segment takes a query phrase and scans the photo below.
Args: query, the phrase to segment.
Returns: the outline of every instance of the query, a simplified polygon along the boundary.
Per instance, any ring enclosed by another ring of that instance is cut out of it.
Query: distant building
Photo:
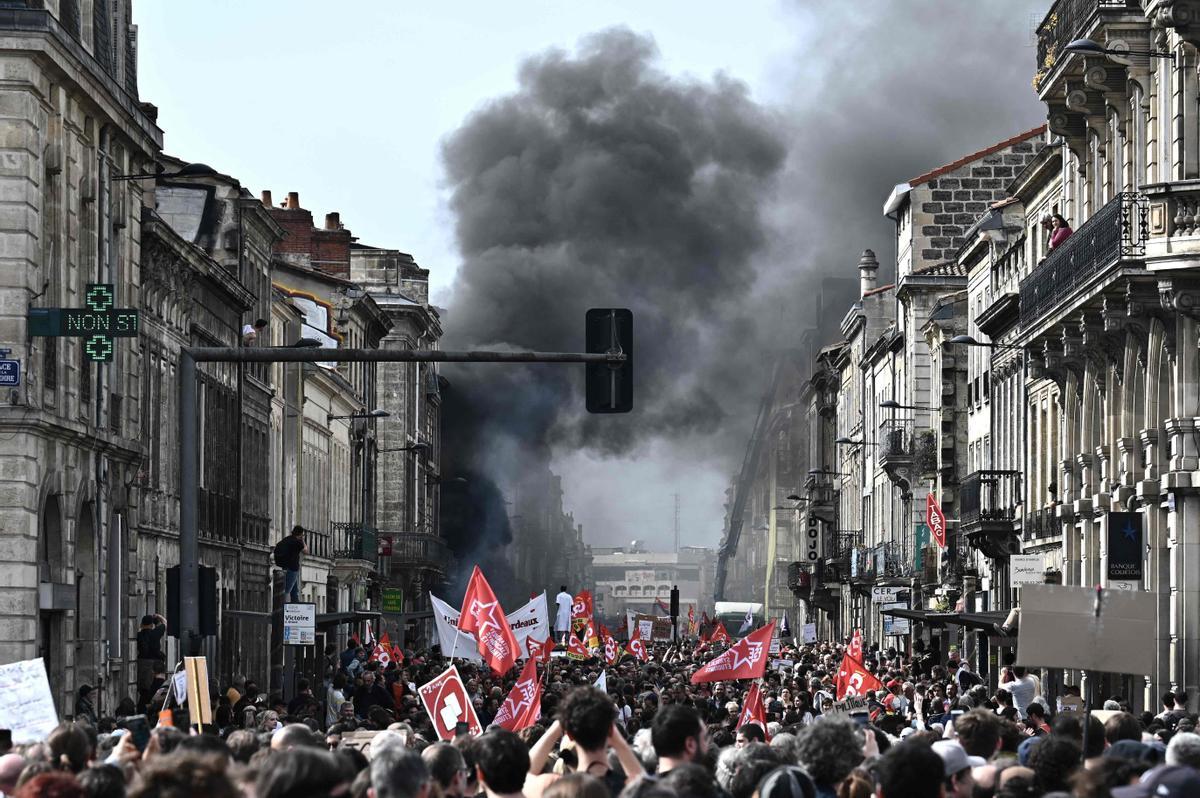
[[[694,606],[698,621],[702,612],[711,614],[715,557],[712,548],[681,547],[678,552],[648,552],[638,540],[629,546],[610,548],[592,547],[592,568],[595,581],[594,599],[596,615],[610,625],[620,625],[627,611],[658,615],[668,614],[661,607],[670,607],[670,591],[674,585],[680,589],[680,623],[686,622],[688,608]]]

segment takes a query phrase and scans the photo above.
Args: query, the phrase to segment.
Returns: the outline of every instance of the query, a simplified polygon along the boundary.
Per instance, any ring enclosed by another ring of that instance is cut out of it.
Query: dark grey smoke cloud
[[[669,525],[597,529],[589,519],[610,517],[614,495],[637,518],[650,506],[665,511],[668,487],[624,477],[621,468],[649,441],[683,473],[732,475],[738,466],[773,353],[796,345],[800,333],[815,323],[815,297],[825,276],[852,277],[860,250],[872,246],[885,262],[894,251],[893,232],[880,207],[894,184],[1040,123],[1043,114],[1032,91],[1031,19],[1044,14],[1046,3],[1023,0],[910,0],[853,4],[795,0],[792,10],[798,44],[793,58],[781,63],[769,106],[755,102],[733,78],[681,79],[658,71],[653,40],[617,28],[585,38],[574,54],[554,49],[522,65],[518,92],[487,104],[450,136],[444,151],[463,262],[447,318],[447,345],[573,350],[581,345],[583,311],[592,306],[632,306],[637,334],[637,410],[628,417],[588,417],[582,413],[580,369],[484,367],[448,371],[455,390],[446,450],[454,467],[512,486],[519,474],[579,446],[610,455],[615,466],[603,475],[565,473],[568,484],[591,484],[567,497],[592,537],[614,542],[637,536],[666,545]],[[715,543],[721,532],[723,495],[685,497],[685,511],[704,525],[689,524],[684,542]],[[837,319],[852,296],[830,297]]]

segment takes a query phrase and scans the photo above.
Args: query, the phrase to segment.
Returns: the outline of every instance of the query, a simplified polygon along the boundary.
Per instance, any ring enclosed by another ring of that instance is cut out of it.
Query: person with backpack
[[[285,601],[289,600],[294,603],[299,603],[301,556],[309,551],[303,539],[304,527],[297,525],[292,528],[291,533],[276,545],[274,551],[274,563],[283,570],[285,575],[284,592]]]

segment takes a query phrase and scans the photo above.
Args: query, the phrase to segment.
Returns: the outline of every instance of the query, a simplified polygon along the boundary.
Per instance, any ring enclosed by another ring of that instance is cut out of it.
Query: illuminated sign
[[[139,330],[139,312],[135,309],[114,309],[114,286],[110,284],[87,284],[84,308],[30,308],[28,319],[28,332],[29,336],[52,337],[84,337],[83,347],[86,359],[93,362],[111,362],[113,353],[115,337],[137,337]]]

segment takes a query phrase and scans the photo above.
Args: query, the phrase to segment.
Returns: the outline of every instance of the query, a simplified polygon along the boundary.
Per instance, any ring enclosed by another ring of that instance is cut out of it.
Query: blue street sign
[[[20,384],[20,360],[0,360],[0,387],[18,387]]]

